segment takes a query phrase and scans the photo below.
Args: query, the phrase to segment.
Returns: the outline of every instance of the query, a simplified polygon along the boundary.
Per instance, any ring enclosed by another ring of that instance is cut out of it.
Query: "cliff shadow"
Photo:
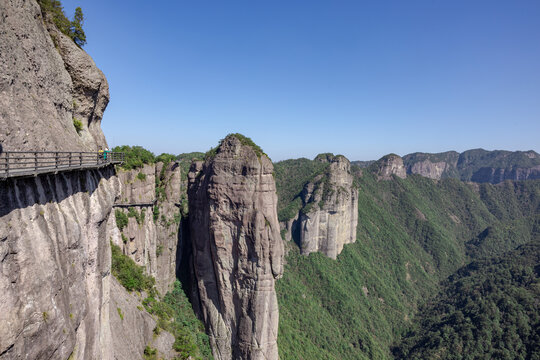
[[[180,282],[184,291],[188,298],[196,315],[201,319],[200,303],[198,289],[195,277],[193,262],[193,250],[190,236],[189,217],[187,216],[182,216],[179,226],[178,233],[178,238],[176,258],[176,277]]]
[[[33,177],[15,178],[9,178],[5,180],[0,180],[0,219],[15,210],[50,203],[59,203],[69,197],[79,193],[85,193],[92,195],[99,185],[101,179],[109,179],[116,174],[113,165],[100,169],[84,170],[64,171],[57,174],[41,174]]]
[[[297,246],[301,249],[301,237],[300,218],[299,218],[295,220],[294,220],[291,226],[291,238]]]

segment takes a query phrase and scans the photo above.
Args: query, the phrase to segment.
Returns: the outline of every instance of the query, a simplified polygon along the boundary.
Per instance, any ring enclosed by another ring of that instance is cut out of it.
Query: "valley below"
[[[111,152],[122,154],[122,162],[107,162],[108,143],[100,125],[110,97],[107,79],[81,46],[76,19],[69,23],[58,0],[1,1],[0,6],[0,166],[6,165],[0,183],[0,360],[31,359],[214,359],[218,360],[437,359],[540,359],[540,155],[536,151],[470,150],[461,152],[389,154],[377,160],[359,161],[331,153],[274,162],[253,139],[238,133],[227,134],[206,152],[156,154],[136,144],[114,146]],[[56,162],[51,171],[22,176],[10,175],[8,166],[21,150],[30,153],[50,151]],[[80,156],[79,168],[58,169],[58,152],[69,151],[69,166]],[[82,153],[95,158],[99,167],[82,167]]]

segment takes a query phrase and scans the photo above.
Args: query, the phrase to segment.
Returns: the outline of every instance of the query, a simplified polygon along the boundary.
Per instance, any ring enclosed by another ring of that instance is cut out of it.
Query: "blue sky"
[[[86,17],[84,27],[88,42],[85,48],[105,74],[109,82],[111,97],[102,125],[110,145],[141,145],[157,154],[162,152],[177,153],[208,150],[229,132],[239,132],[250,137],[265,150],[273,160],[302,157],[312,158],[320,152],[340,153],[352,160],[377,159],[390,152],[402,155],[416,151],[435,152],[476,148],[540,151],[540,1],[462,1],[404,0],[384,1],[174,1],[62,0],[67,15],[72,16],[75,6],[81,6]]]

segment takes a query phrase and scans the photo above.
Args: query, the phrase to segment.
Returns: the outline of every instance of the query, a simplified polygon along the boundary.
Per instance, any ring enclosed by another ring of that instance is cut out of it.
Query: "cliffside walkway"
[[[95,152],[75,152],[53,151],[37,151],[33,152],[17,151],[6,151],[0,153],[0,180],[4,180],[8,178],[32,176],[47,173],[57,173],[61,171],[65,171],[87,169],[95,169],[100,168],[114,164],[121,164],[124,160],[124,153],[112,152],[108,152],[105,157],[103,153]]]

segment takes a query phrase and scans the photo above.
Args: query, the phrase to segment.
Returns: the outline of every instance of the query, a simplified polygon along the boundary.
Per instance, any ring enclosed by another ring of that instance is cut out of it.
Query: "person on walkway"
[[[100,159],[104,159],[104,152],[103,148],[100,147],[98,151],[98,155]]]
[[[106,148],[104,151],[104,160],[107,160],[107,156],[110,151],[109,148]]]

